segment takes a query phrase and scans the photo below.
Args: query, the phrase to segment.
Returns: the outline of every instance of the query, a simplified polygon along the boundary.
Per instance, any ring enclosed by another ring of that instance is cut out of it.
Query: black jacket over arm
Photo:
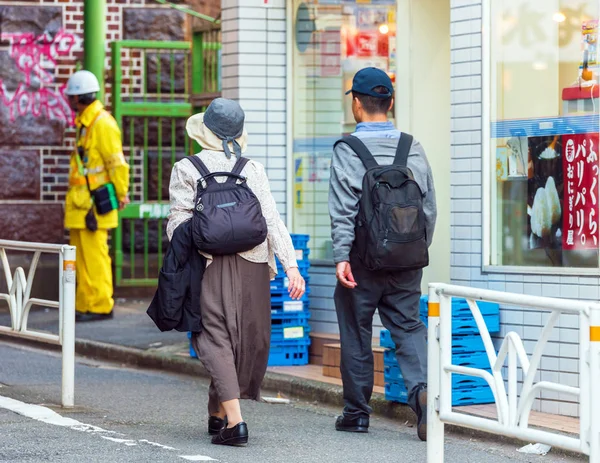
[[[160,271],[157,291],[148,309],[147,313],[161,331],[174,330],[184,332],[188,331],[195,332],[201,332],[201,323],[200,300],[202,280],[206,265],[206,258],[199,254],[193,243],[191,233],[191,222],[188,220],[177,227],[163,260],[163,265]]]

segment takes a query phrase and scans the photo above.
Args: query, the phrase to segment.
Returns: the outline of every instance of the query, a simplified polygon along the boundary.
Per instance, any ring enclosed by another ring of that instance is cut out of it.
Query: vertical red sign
[[[569,250],[591,248],[598,248],[600,239],[599,226],[599,175],[600,163],[598,157],[599,133],[591,134],[563,135],[562,139],[563,153],[564,197],[563,208],[563,250]]]

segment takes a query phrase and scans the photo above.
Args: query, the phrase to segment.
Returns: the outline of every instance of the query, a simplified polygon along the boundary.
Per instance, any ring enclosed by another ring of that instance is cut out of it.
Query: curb
[[[166,354],[151,350],[145,350],[100,342],[80,339],[75,341],[76,354],[85,357],[139,367],[199,377],[209,378],[208,373],[199,360]],[[325,405],[343,407],[343,387],[314,380],[300,378],[285,374],[267,371],[262,384],[264,390],[280,392],[292,398],[321,403]],[[382,394],[373,393],[370,403],[374,414],[384,417],[394,419],[412,426],[416,425],[416,416],[407,405],[387,401]],[[475,439],[513,444],[518,447],[525,445],[525,441],[510,437],[502,436],[483,431],[446,424],[445,429],[447,434]],[[7,339],[13,342],[38,347],[42,345],[53,350],[60,350],[60,346],[36,340],[27,339],[6,333],[0,333],[0,339]],[[580,458],[585,461],[585,455],[553,447],[552,455]]]

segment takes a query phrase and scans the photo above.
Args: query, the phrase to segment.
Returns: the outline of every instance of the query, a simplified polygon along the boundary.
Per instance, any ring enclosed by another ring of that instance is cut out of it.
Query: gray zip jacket
[[[366,170],[362,162],[347,144],[341,143],[334,150],[331,167],[329,198],[329,209],[331,221],[334,263],[349,261],[350,252],[355,238],[355,219],[358,212],[358,205],[362,192],[362,183]],[[426,222],[427,244],[431,245],[437,215],[435,193],[432,172],[422,145],[416,139],[412,144],[407,164],[422,192],[424,197],[423,204]],[[358,130],[354,135],[360,138],[380,165],[389,165],[393,162],[400,135],[398,130],[384,130],[380,131],[370,130],[363,131]]]

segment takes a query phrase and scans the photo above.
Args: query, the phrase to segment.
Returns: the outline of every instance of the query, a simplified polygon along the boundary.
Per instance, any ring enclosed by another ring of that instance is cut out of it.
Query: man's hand
[[[127,204],[128,205],[130,202],[130,200],[129,195],[127,195],[120,201],[119,202],[119,210],[123,210]]]
[[[286,272],[289,282],[288,291],[291,298],[297,300],[302,298],[305,292],[306,288],[306,284],[304,278],[301,276],[297,267],[291,267]]]
[[[336,267],[336,277],[342,286],[346,288],[351,289],[356,288],[357,284],[353,276],[350,263],[348,262],[339,262]]]

